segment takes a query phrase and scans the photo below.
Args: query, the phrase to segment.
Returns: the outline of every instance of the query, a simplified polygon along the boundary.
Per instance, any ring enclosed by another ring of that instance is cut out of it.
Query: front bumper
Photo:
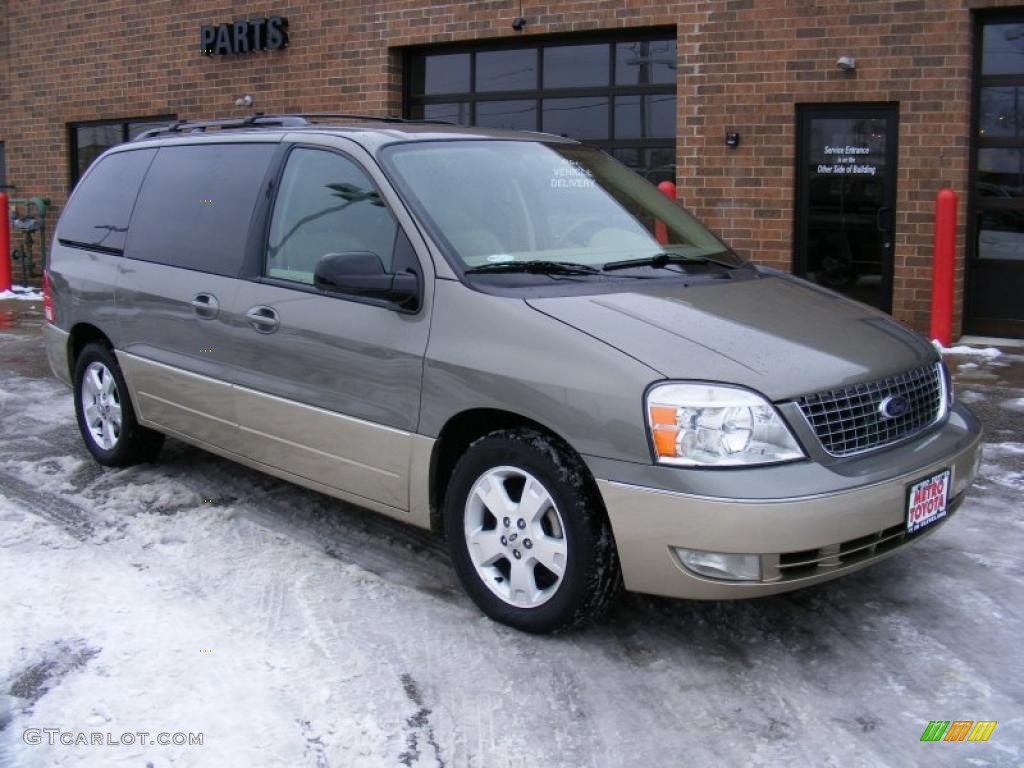
[[[719,491],[715,496],[640,485],[617,478],[597,480],[615,536],[626,589],[633,591],[690,599],[731,599],[776,594],[837,577],[881,560],[905,545],[936,530],[957,510],[980,465],[981,429],[967,410],[959,408],[937,434],[889,450],[888,476],[832,492],[795,487],[795,493],[778,498],[742,498],[758,487],[780,488],[780,478],[806,479],[806,472],[781,466],[747,470],[714,472]],[[907,491],[912,483],[944,468],[952,468],[950,509],[945,519],[912,536],[904,535]],[[701,576],[683,567],[674,547],[711,552],[761,555],[760,581],[727,581]],[[728,497],[722,493],[732,477],[735,489]],[[759,474],[772,482],[756,484]],[[837,478],[840,487],[850,478]]]

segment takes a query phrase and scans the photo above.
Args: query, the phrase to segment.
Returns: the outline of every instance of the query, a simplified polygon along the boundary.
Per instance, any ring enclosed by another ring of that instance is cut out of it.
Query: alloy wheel
[[[121,398],[113,375],[106,365],[97,361],[89,364],[83,375],[80,397],[86,425],[90,435],[97,446],[106,451],[113,450],[121,436],[122,424]]]
[[[549,491],[533,475],[517,467],[502,466],[490,469],[481,475],[472,486],[465,505],[464,529],[469,555],[479,577],[490,590],[507,604],[520,608],[533,608],[544,604],[557,592],[565,573],[568,549],[562,517]]]

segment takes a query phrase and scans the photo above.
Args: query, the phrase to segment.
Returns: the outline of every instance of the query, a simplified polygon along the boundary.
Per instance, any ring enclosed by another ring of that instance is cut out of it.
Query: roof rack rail
[[[345,119],[353,119],[391,123],[420,123],[453,125],[450,121],[431,119],[421,119],[405,118],[391,115],[385,116],[377,116],[353,113],[315,112],[306,113],[292,113],[288,115],[280,115],[280,117],[291,116],[299,117],[311,120],[336,118]]]
[[[256,114],[242,118],[221,118],[205,120],[187,121],[177,121],[170,124],[145,131],[135,138],[136,141],[157,136],[166,133],[180,133],[203,132],[208,128],[215,127],[220,129],[264,126],[269,127],[292,127],[308,125],[308,121],[296,115],[265,115],[261,113]]]
[[[190,121],[177,121],[167,125],[146,130],[137,136],[134,141],[152,138],[163,134],[204,132],[209,128],[227,129],[253,127],[297,127],[310,125],[312,121],[329,119],[361,120],[391,123],[422,123],[451,125],[450,121],[436,120],[422,120],[408,119],[396,116],[378,116],[348,113],[316,112],[314,113],[255,114],[242,118],[224,118]]]

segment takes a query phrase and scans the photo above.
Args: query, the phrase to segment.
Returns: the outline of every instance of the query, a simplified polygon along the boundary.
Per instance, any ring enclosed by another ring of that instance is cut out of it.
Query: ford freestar
[[[747,262],[653,186],[606,154],[562,137],[414,123],[284,115],[172,125],[105,152],[83,176],[60,219],[46,275],[47,351],[54,373],[73,388],[78,423],[90,453],[107,466],[154,460],[166,434],[296,483],[445,534],[458,575],[472,599],[492,618],[529,631],[555,631],[594,617],[619,588],[682,598],[723,599],[766,595],[817,583],[867,566],[934,531],[957,510],[978,468],[979,423],[954,397],[948,373],[932,344],[884,314],[791,276]]]

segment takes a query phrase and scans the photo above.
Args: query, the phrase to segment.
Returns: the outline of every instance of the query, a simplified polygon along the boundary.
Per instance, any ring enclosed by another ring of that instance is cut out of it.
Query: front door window
[[[326,255],[347,252],[369,252],[379,257],[385,269],[390,269],[398,226],[394,218],[366,173],[349,159],[330,151],[300,147],[291,152],[280,183],[269,234],[265,270],[266,276],[313,285],[316,264]]]

